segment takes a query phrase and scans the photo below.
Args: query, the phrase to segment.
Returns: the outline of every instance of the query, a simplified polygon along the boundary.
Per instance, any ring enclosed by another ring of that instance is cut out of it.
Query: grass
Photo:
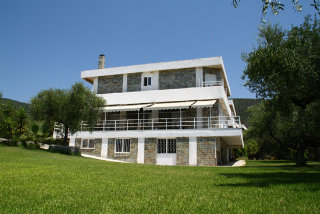
[[[8,147],[0,146],[0,213],[320,213],[320,163],[314,162],[307,167],[297,168],[292,162],[284,161],[249,161],[247,167],[233,168],[161,166],[113,163],[35,150],[29,150],[17,147]]]

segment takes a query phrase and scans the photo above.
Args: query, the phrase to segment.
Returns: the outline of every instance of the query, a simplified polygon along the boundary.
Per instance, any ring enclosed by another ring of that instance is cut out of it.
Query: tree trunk
[[[68,145],[68,126],[64,126],[64,141],[65,145]]]
[[[306,166],[307,164],[306,165],[305,152],[305,147],[302,145],[300,145],[297,151],[297,155],[296,166]]]

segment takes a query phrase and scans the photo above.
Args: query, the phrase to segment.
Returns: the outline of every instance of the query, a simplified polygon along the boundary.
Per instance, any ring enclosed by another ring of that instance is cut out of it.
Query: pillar
[[[145,138],[138,138],[138,150],[137,159],[137,163],[143,164],[144,162],[144,150]]]
[[[197,164],[197,138],[195,137],[189,137],[189,165],[192,166],[196,166]]]
[[[108,148],[108,138],[102,138],[102,142],[101,153],[101,157],[107,158]]]

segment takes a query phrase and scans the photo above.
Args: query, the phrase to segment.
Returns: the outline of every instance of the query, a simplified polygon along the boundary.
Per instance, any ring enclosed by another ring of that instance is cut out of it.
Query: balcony
[[[137,131],[168,130],[189,130],[210,129],[214,129],[241,128],[240,117],[235,117],[231,118],[222,116],[215,116],[213,117],[201,117],[179,118],[165,118],[143,119],[135,119],[113,120],[105,120],[98,122],[92,131],[106,131],[104,132],[113,131]],[[79,131],[90,131],[89,126],[84,122],[83,122]],[[54,129],[54,133],[59,133],[62,127],[60,124],[56,123]]]
[[[204,87],[220,86],[224,86],[224,82],[222,81],[206,81],[202,82],[201,86]]]

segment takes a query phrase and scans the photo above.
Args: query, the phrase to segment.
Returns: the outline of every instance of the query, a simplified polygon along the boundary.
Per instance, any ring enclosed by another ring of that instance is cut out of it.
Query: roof
[[[223,61],[221,56],[217,57],[201,58],[198,59],[184,60],[155,63],[152,63],[137,65],[126,66],[106,68],[102,69],[86,70],[81,72],[81,78],[93,84],[93,80],[95,77],[106,76],[134,73],[139,73],[157,71],[165,70],[180,69],[186,68],[203,67],[212,67],[221,68],[229,91],[231,96],[230,88],[224,66]]]

